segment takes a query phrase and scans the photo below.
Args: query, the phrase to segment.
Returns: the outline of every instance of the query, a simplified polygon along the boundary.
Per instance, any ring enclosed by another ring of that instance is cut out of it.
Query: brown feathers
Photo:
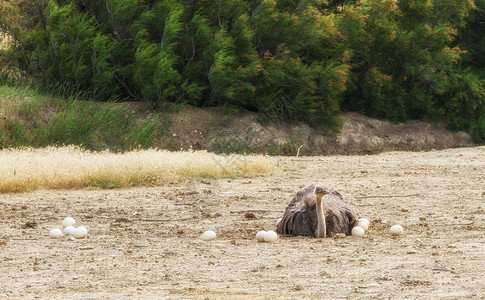
[[[317,219],[315,189],[317,184],[313,183],[304,187],[298,191],[287,207],[281,221],[277,226],[277,233],[281,234],[311,236],[315,237],[318,223]],[[330,237],[338,233],[343,233],[349,236],[353,227],[357,225],[358,221],[357,215],[351,206],[346,203],[338,192],[329,188],[330,193],[323,198],[323,208],[326,224],[326,234]]]

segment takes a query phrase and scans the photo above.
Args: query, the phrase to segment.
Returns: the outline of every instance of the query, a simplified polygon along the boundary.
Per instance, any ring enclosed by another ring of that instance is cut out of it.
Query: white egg
[[[278,238],[278,236],[276,232],[272,230],[270,230],[264,233],[264,241],[267,242],[271,243],[276,241]]]
[[[365,232],[366,231],[362,228],[363,227],[357,226],[353,228],[351,234],[353,235],[351,236],[355,236],[359,237],[364,236]]]
[[[206,231],[202,234],[200,238],[205,241],[207,241],[214,240],[216,237],[216,233],[214,231],[210,230],[209,230],[207,231]]]
[[[281,222],[282,218],[278,218],[280,219],[277,219],[276,224],[277,225]]]
[[[267,231],[260,230],[262,231],[258,231],[256,235],[256,238],[258,242],[264,242],[264,236],[266,232]]]
[[[72,235],[75,230],[75,227],[71,225],[64,228],[64,234],[70,234]]]
[[[77,239],[81,239],[86,237],[88,232],[86,228],[82,226],[80,226],[76,228],[75,229],[72,233],[73,236]]]
[[[51,230],[49,234],[51,236],[49,237],[55,238],[62,237],[63,235],[62,231],[59,229],[55,228]]]
[[[369,227],[367,223],[363,222],[359,222],[357,226],[361,227],[365,230],[363,231],[367,231]]]
[[[391,226],[390,231],[392,235],[399,235],[403,234],[403,227],[400,225],[396,225],[398,224]]]
[[[368,227],[370,225],[370,221],[366,218],[361,218],[360,217],[359,222],[365,222],[367,225]]]
[[[62,222],[63,227],[66,227],[75,225],[76,221],[71,217],[66,217]]]

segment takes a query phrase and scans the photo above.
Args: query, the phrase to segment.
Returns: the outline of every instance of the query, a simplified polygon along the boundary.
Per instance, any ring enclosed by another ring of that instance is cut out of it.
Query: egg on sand
[[[354,236],[361,237],[365,235],[365,231],[362,227],[358,226],[356,226],[352,229],[351,233],[353,237]]]
[[[396,236],[399,235],[403,234],[403,227],[401,225],[395,224],[396,225],[391,226],[390,231],[391,234]]]
[[[76,222],[74,218],[70,217],[66,217],[62,222],[63,227],[74,226]]]
[[[260,231],[258,231],[256,235],[256,238],[258,242],[264,242],[264,236],[266,232],[267,231],[262,230]]]
[[[357,221],[362,222],[363,222],[367,224],[368,227],[370,225],[370,221],[366,218],[361,218]]]
[[[365,230],[363,231],[367,231],[369,227],[367,223],[365,222],[359,222],[357,226],[362,228],[363,229]]]
[[[70,225],[64,228],[64,234],[70,234],[72,235],[76,228],[74,226]]]
[[[72,236],[76,238],[77,239],[82,239],[86,237],[88,232],[86,228],[82,226],[80,226],[76,228],[72,231]]]
[[[278,236],[276,232],[272,230],[270,230],[264,233],[264,241],[267,242],[271,243],[276,241],[278,238]]]
[[[63,235],[62,231],[59,229],[55,228],[51,230],[49,234],[51,236],[49,237],[55,238],[62,237]]]
[[[211,230],[207,230],[209,231],[206,231],[202,234],[200,238],[204,241],[210,241],[215,239],[216,237],[216,233],[213,231]]]

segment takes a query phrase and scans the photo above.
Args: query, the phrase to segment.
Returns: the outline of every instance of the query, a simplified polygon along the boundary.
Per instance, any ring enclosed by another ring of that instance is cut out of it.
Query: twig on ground
[[[192,202],[176,203],[173,205],[195,205],[204,200],[200,199],[198,201]]]
[[[94,249],[94,247],[86,246],[84,246],[82,247],[77,248],[80,250],[90,250]]]
[[[127,222],[125,223],[133,222],[133,219],[126,217],[119,217],[114,219],[116,220],[114,221],[119,222]]]
[[[297,151],[296,157],[299,157],[300,152],[301,148],[305,145],[303,144],[301,145],[300,145]]]
[[[276,212],[283,212],[283,210],[270,210],[254,209],[251,209],[247,210],[242,210],[230,211],[230,213],[257,213]]]
[[[354,198],[358,199],[371,198],[385,198],[402,197],[409,197],[418,196],[419,194],[415,193],[417,194],[400,195],[378,195],[360,196],[355,196]]]
[[[141,219],[138,221],[151,222],[160,222],[177,221],[182,221],[192,219],[192,217],[185,217],[187,218],[173,219]]]
[[[454,223],[448,225],[457,226],[464,226],[471,225],[475,222],[473,221],[466,223]],[[442,225],[446,225],[448,224],[444,224]]]
[[[116,222],[132,222],[135,220],[128,217],[116,217],[102,216],[98,216],[98,218],[109,219],[115,219]]]
[[[147,218],[137,219],[121,218],[117,217],[99,216],[99,218],[112,219],[116,219],[117,222],[134,222],[138,221],[151,222],[161,222],[178,221],[182,221],[192,219],[192,217],[181,218],[179,219],[153,219]],[[128,219],[132,221],[128,221],[125,219]]]

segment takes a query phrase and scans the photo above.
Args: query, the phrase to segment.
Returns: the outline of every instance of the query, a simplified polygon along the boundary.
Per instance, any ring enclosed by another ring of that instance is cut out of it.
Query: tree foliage
[[[290,0],[225,0],[209,1],[105,0],[8,0],[0,3],[0,29],[14,39],[14,47],[1,53],[1,60],[16,63],[17,67],[31,76],[50,84],[62,83],[93,94],[99,99],[119,95],[150,103],[152,107],[161,107],[165,103],[188,103],[200,106],[218,105],[261,112],[270,118],[297,119],[332,130],[337,126],[336,116],[343,110],[356,110],[371,116],[398,121],[413,119],[446,120],[452,129],[469,130],[478,142],[485,142],[485,85],[484,34],[485,0],[368,0],[356,1]]]

